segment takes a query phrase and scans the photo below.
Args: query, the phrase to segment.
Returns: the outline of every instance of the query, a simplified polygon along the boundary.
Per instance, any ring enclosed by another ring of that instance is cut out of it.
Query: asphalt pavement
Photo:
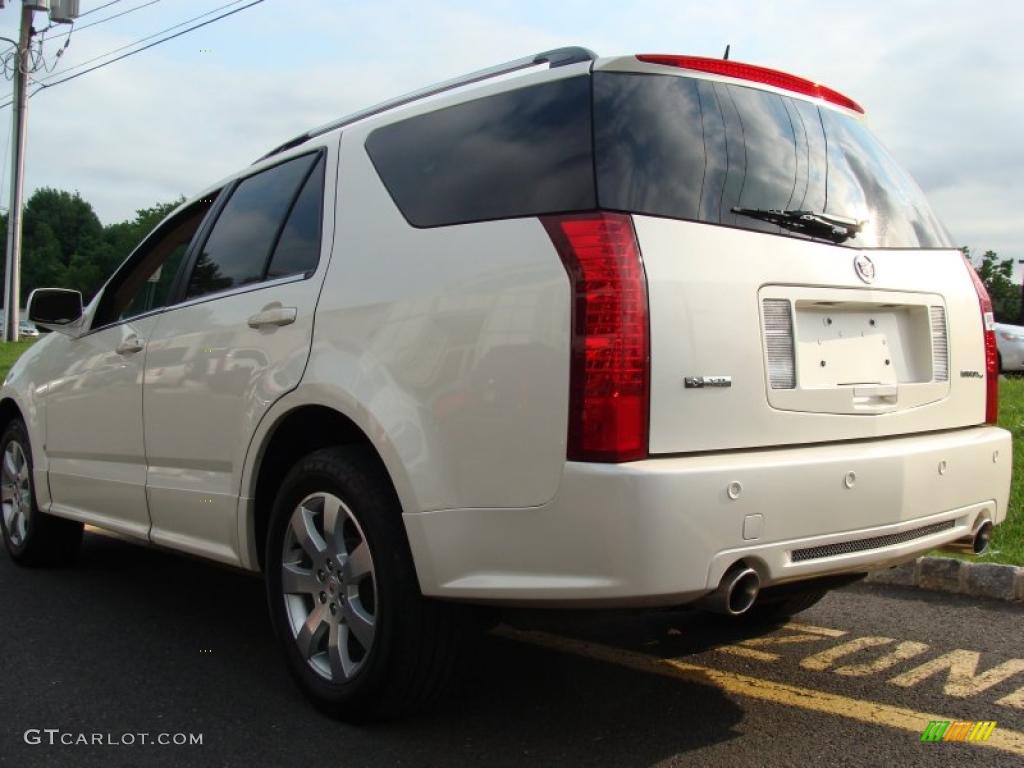
[[[426,713],[396,723],[358,728],[328,720],[304,701],[278,658],[258,578],[203,562],[90,534],[76,568],[26,571],[0,556],[0,765],[20,766],[449,766],[630,766],[1023,765],[1024,761],[1024,606],[907,589],[858,585],[839,590],[789,624],[752,630],[691,611],[516,612],[484,639],[461,688]],[[921,734],[932,720],[997,722],[987,742],[922,743]],[[158,744],[179,734],[201,737],[202,744]],[[85,743],[98,735],[112,744]]]

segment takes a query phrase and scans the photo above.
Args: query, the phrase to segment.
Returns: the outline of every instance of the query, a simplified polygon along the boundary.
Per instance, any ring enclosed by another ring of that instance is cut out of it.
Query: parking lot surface
[[[78,566],[68,570],[28,571],[0,555],[0,765],[171,766],[724,765],[790,766],[811,765],[1024,765],[1024,607],[919,591],[858,585],[839,590],[789,624],[748,631],[717,618],[689,611],[573,613],[515,612],[484,639],[461,688],[426,713],[396,723],[358,728],[329,720],[308,705],[291,682],[274,646],[259,579],[206,563],[89,534]],[[997,722],[984,743],[921,742],[921,735],[931,720]],[[201,734],[202,744],[142,744],[137,734]],[[115,743],[84,744],[97,733]]]

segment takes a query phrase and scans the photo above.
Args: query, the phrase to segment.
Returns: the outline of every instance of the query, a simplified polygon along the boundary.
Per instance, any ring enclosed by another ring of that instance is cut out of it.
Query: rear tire
[[[7,551],[16,563],[27,566],[58,566],[72,563],[77,556],[82,541],[83,529],[82,523],[61,518],[40,511],[36,500],[31,447],[27,430],[21,418],[10,421],[0,438],[0,526]]]
[[[386,719],[422,707],[446,689],[453,678],[461,652],[474,633],[470,609],[424,598],[419,587],[397,500],[382,466],[368,450],[358,447],[320,449],[300,460],[285,477],[272,508],[265,557],[266,586],[271,619],[290,670],[303,691],[318,707],[333,717],[354,721]]]

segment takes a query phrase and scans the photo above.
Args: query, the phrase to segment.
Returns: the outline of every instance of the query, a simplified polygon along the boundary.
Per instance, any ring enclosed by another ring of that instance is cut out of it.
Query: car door
[[[147,344],[157,323],[157,313],[166,304],[190,244],[210,206],[203,202],[190,206],[161,225],[136,250],[104,288],[88,319],[89,331],[77,338],[61,337],[55,341],[63,347],[51,355],[60,362],[46,389],[46,450],[49,465],[48,478],[54,512],[139,538],[147,538],[150,525],[145,492],[146,468],[143,434],[142,383]]]
[[[230,563],[238,563],[237,510],[242,463],[256,424],[272,403],[299,383],[311,347],[314,310],[323,276],[333,232],[333,216],[322,216],[333,209],[335,151],[322,148],[286,160],[241,179],[224,192],[225,200],[191,257],[179,304],[162,313],[150,341],[144,388],[145,443],[148,467],[147,495],[152,521],[152,541]]]

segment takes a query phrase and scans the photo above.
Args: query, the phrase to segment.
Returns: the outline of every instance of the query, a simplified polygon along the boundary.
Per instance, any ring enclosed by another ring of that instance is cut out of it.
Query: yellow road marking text
[[[711,685],[727,693],[800,709],[827,714],[870,724],[898,729],[919,734],[930,721],[951,721],[955,719],[931,713],[918,712],[907,708],[859,699],[767,680],[675,659],[663,659],[635,652],[541,632],[518,630],[503,626],[493,632],[498,636],[635,670],[652,673],[701,685]],[[970,741],[979,748],[991,748],[1024,757],[1024,733],[1000,728],[992,733],[987,741]]]

